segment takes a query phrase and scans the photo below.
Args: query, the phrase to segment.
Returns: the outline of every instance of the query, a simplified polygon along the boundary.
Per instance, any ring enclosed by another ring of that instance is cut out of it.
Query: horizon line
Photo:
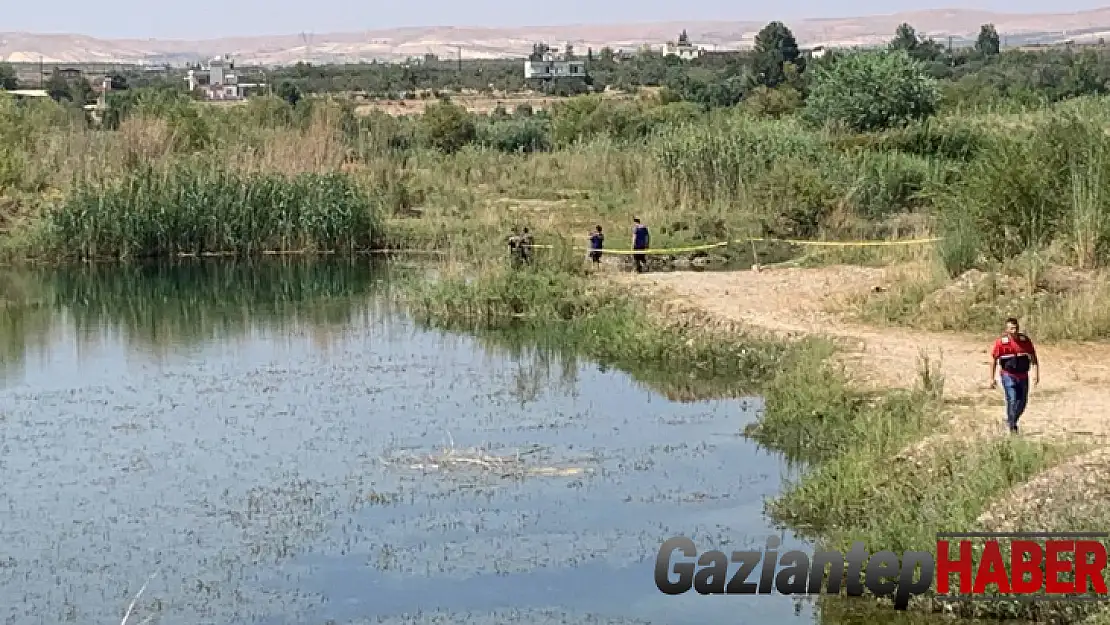
[[[950,5],[926,9],[832,17],[813,16],[786,20],[719,19],[663,20],[634,20],[617,22],[542,24],[506,26],[454,25],[447,24],[433,25],[407,25],[368,29],[336,30],[324,32],[308,31],[245,35],[231,35],[203,38],[161,37],[127,37],[103,36],[71,31],[0,30],[0,35],[16,35],[44,37],[82,37],[104,41],[154,41],[168,43],[189,43],[212,42],[236,39],[259,39],[283,37],[298,37],[304,34],[313,36],[348,35],[363,33],[383,33],[410,30],[428,30],[447,29],[493,31],[593,28],[606,28],[638,26],[642,27],[681,24],[759,24],[780,21],[788,26],[792,23],[843,21],[951,11],[963,13],[980,13],[996,16],[1073,16],[1110,10],[1110,5],[1077,11],[1057,12],[1048,11],[1026,12],[1008,12],[966,8]]]

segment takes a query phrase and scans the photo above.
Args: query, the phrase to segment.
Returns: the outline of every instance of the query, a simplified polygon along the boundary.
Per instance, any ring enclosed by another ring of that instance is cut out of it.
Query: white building
[[[190,69],[187,73],[186,80],[189,84],[190,91],[200,90],[207,100],[239,100],[245,98],[247,89],[266,86],[261,84],[249,83],[240,83],[234,69],[234,62],[223,57],[215,57],[209,62],[208,67],[200,70]]]
[[[544,55],[543,60],[525,60],[525,79],[543,79],[543,80],[566,78],[586,78],[586,70],[585,61],[560,59],[549,52]]]
[[[701,57],[705,49],[692,45],[689,41],[686,31],[684,29],[679,37],[677,42],[668,42],[664,47],[664,54],[670,56],[676,56],[683,60],[691,60]]]

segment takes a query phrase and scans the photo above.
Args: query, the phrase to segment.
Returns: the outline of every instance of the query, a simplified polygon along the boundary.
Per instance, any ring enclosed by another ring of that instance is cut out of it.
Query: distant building
[[[90,104],[83,107],[87,110],[105,110],[107,107],[107,98],[112,89],[113,80],[111,76],[104,76],[99,85],[92,85],[93,92],[97,94],[97,99],[95,104]]]
[[[52,75],[66,81],[71,81],[78,80],[83,78],[83,74],[81,70],[76,68],[59,68],[55,67],[52,72]]]
[[[687,33],[684,29],[676,42],[668,42],[664,48],[664,54],[670,56],[676,56],[683,60],[691,60],[699,58],[705,52],[702,48],[692,45],[689,41]]]
[[[810,58],[817,59],[822,57],[828,53],[828,48],[822,45],[818,45],[803,51],[804,55]]]
[[[585,60],[572,60],[565,58],[559,58],[544,46],[543,53],[534,53],[533,57],[525,62],[525,79],[549,80],[571,78],[586,78],[587,74]],[[538,54],[539,58],[535,58]]]
[[[249,89],[264,87],[266,85],[255,83],[240,83],[234,69],[234,63],[230,58],[214,57],[208,64],[206,68],[188,70],[185,80],[189,83],[189,90],[195,92],[199,91],[206,100],[240,100],[246,97]]]

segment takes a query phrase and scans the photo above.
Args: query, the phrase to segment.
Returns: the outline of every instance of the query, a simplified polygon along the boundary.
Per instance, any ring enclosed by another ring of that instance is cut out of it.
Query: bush
[[[455,153],[476,138],[476,127],[471,115],[464,107],[446,101],[443,101],[429,105],[420,119],[420,135],[427,145],[446,153]]]
[[[511,119],[503,121],[490,121],[478,127],[477,140],[482,145],[508,153],[521,152],[537,152],[550,150],[551,145],[549,124],[542,119],[531,118]]]
[[[761,85],[745,98],[744,103],[745,108],[755,114],[768,117],[777,118],[794,113],[802,106],[802,97],[799,91],[789,86],[782,86],[773,90]]]
[[[857,51],[845,55],[830,65],[823,65],[815,69],[806,110],[807,118],[817,124],[835,126],[854,131],[871,131],[901,126],[934,114],[939,101],[939,90],[935,80],[929,78],[922,64],[914,60],[905,51]]]
[[[1099,121],[1082,118],[1075,114],[1056,114],[1028,131],[1019,130],[995,138],[987,154],[971,163],[959,182],[941,200],[943,220],[965,246],[976,240],[987,258],[1001,261],[1031,250],[1043,249],[1057,241],[1069,243],[1080,266],[1091,266],[1106,258],[1107,244],[1110,240],[1110,221],[1105,207],[1110,196],[1110,141]],[[970,251],[953,252],[951,268],[966,266]]]

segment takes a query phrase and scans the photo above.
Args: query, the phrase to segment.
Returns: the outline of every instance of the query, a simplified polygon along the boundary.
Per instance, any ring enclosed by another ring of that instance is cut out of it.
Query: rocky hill
[[[246,37],[190,41],[101,39],[73,34],[0,33],[0,60],[20,63],[98,63],[181,63],[229,53],[244,64],[283,65],[299,62],[336,63],[396,59],[433,53],[446,58],[520,57],[526,55],[535,41],[561,46],[569,42],[579,50],[604,47],[633,49],[645,44],[660,45],[674,38],[685,28],[692,42],[708,49],[748,48],[763,23],[746,21],[724,22],[691,21],[642,24],[579,25],[509,28],[424,27],[343,33],[294,34],[268,37]],[[1110,8],[1063,14],[1010,14],[958,9],[945,9],[849,18],[796,20],[788,23],[802,45],[850,46],[875,44],[889,40],[898,24],[908,22],[919,31],[946,42],[949,36],[957,42],[973,40],[981,24],[994,23],[1009,45],[1094,40],[1110,33]]]

